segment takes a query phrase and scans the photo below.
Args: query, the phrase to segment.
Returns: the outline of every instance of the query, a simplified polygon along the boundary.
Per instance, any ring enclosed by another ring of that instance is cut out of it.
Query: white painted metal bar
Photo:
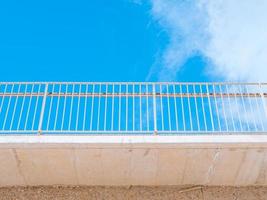
[[[133,112],[132,110],[133,116],[133,121],[132,119],[133,123],[133,133],[135,130],[135,105],[134,107],[135,103],[135,97],[133,94]],[[133,89],[132,93],[134,94],[135,90],[135,88],[134,90],[135,84],[133,84]]]
[[[69,121],[68,126],[68,130],[71,130],[72,114],[73,110],[73,98],[74,98],[73,94],[75,90],[75,84],[72,84],[71,100],[70,111]]]
[[[175,117],[176,131],[180,130],[179,129],[179,123],[178,125],[179,118],[178,120],[179,116],[178,118],[177,105],[177,99],[174,95],[174,103]],[[176,94],[176,87],[173,83],[173,93]]]
[[[82,128],[84,132],[85,130],[86,121],[87,105],[88,98],[86,95],[84,102],[85,100],[84,104],[84,108],[83,119],[83,128]],[[85,90],[87,94],[88,92],[88,90],[89,84],[86,84],[86,89]]]
[[[57,97],[56,110],[55,117],[54,130],[58,129],[57,128],[58,117],[60,102],[60,97],[59,96]],[[59,84],[59,93],[61,93],[61,90],[62,84]]]
[[[6,97],[6,95],[4,95],[3,97],[2,95],[0,109],[0,114],[2,112],[2,108]],[[3,94],[5,94],[7,93],[7,86],[9,85],[5,84],[1,84],[4,85],[5,89],[4,88]]]
[[[90,131],[94,130],[93,129],[93,120],[94,106],[94,101],[95,99],[93,94],[92,98],[91,109],[90,113],[91,111],[90,124]],[[94,95],[95,89],[95,84],[93,84],[92,87],[92,92]]]
[[[200,126],[199,117],[198,110],[197,99],[195,95],[194,99],[196,112],[197,124],[197,130],[200,131]],[[195,85],[191,86],[193,87],[193,93],[196,94],[196,92]]]
[[[240,130],[242,133],[243,129],[242,122],[240,114],[240,108],[239,110],[240,105],[239,104],[237,95],[235,93],[235,101],[236,113],[238,118],[238,122],[240,127],[239,131]],[[234,88],[236,88],[235,86]]]
[[[204,104],[204,99],[202,93],[203,95],[202,85],[200,85],[200,90],[201,98],[202,110],[204,123],[205,131],[207,132],[208,131],[207,127],[206,114],[205,115],[206,112]],[[213,118],[212,120],[212,131],[214,131]],[[208,100],[210,106],[210,99],[208,96]]]
[[[180,96],[181,102],[182,111],[183,125],[183,131],[185,132],[186,131],[185,116],[184,104],[183,99],[185,98],[182,98],[182,94],[183,92],[182,88],[182,84],[180,84],[180,92],[181,98]]]
[[[213,114],[213,110],[211,106],[210,95],[209,89],[209,85],[206,85],[207,89],[206,87],[208,95],[209,109],[211,123],[212,131],[214,131],[214,123]],[[205,119],[206,121],[206,117],[205,115]],[[217,106],[217,103],[216,104]]]
[[[66,108],[67,96],[66,95],[63,96],[64,100],[63,107],[62,115],[61,130],[62,132],[63,128],[65,119]],[[65,90],[66,90],[65,94],[67,93],[68,89],[68,85],[67,84]]]
[[[45,88],[43,100],[41,110],[39,123],[38,128],[38,133],[41,134],[42,130],[43,121],[45,109],[47,95],[48,89],[48,84],[45,84]]]
[[[26,117],[26,119],[24,123],[24,131],[28,130],[26,128],[28,124],[29,114],[31,106],[32,100],[32,96],[30,96],[28,107]],[[31,91],[31,95],[33,93],[34,89],[34,85],[30,85],[32,86]]]
[[[6,111],[4,121],[2,128],[4,130],[5,130],[7,118],[9,113],[10,104],[11,100],[12,97],[9,97],[8,102],[7,110]],[[12,86],[11,93],[12,93],[14,89],[14,85],[16,84],[12,84],[11,88]]]
[[[52,120],[51,119],[51,115],[53,100],[54,96],[52,96],[50,97],[49,106],[49,110],[48,114],[47,123],[46,130],[49,130],[50,123]],[[55,84],[53,84],[52,87],[51,93],[54,93],[54,90]],[[31,97],[30,100],[32,99]]]
[[[217,101],[217,97],[214,97],[215,104],[215,108],[218,122],[218,127],[220,132],[222,132],[221,123],[221,121],[218,109]],[[210,104],[211,121],[213,122],[213,119],[212,114],[213,116],[212,112],[212,108]],[[214,84],[212,85],[213,93],[215,92],[215,86]],[[207,87],[207,91],[209,95],[210,94],[208,85]]]
[[[161,126],[162,128],[160,129],[165,130],[164,120],[163,105],[163,99],[162,92],[163,94],[162,90],[162,86],[160,83],[160,100],[161,106],[160,104],[161,112]]]
[[[17,128],[15,129],[19,130],[21,123],[22,115],[24,110],[24,106],[26,97],[25,95],[23,97],[22,104],[19,116],[19,119],[17,124]],[[27,92],[28,84],[26,84],[25,87],[25,93]]]
[[[189,95],[187,96],[188,104],[189,117],[190,127],[190,131],[193,131],[192,114],[191,109],[191,105],[189,92],[189,88],[188,87],[190,86],[186,85],[186,93]]]
[[[228,133],[229,129],[228,122],[226,114],[225,105],[224,100],[225,100],[223,96],[222,95],[223,92],[222,89],[221,85],[219,85],[219,92],[221,95],[221,105],[223,113],[224,120],[225,122],[226,130]]]
[[[151,131],[150,130],[149,115],[149,99],[147,94],[146,99],[146,119],[147,123],[146,121],[147,127],[147,132]],[[146,93],[148,93],[148,84],[146,84]]]
[[[81,95],[82,85],[80,84],[78,85],[79,87],[78,102],[76,114],[75,129],[77,131],[78,131],[79,119],[80,109],[80,105]]]
[[[232,125],[233,125],[233,130],[235,133],[236,129],[234,119],[232,108],[232,105],[230,101],[230,98],[228,85],[226,85],[226,93],[228,94],[227,98],[230,112]]]
[[[33,118],[32,123],[32,127],[31,129],[33,132],[34,128],[34,127],[36,119],[38,105],[39,99],[41,97],[37,96],[36,99],[34,109]],[[38,90],[37,92],[39,95],[41,88],[41,84],[36,85],[38,86]]]
[[[157,134],[158,130],[157,129],[157,115],[156,111],[157,113],[156,104],[156,90],[155,86],[156,88],[155,84],[151,85],[153,86],[153,109],[154,121],[153,119],[154,125],[154,134]]]
[[[265,97],[264,98],[263,84],[259,83],[259,88],[261,96],[262,103],[264,111],[266,117],[267,119],[267,105]]]
[[[12,118],[11,119],[9,131],[10,130],[11,132],[13,124],[14,123],[14,119],[16,111],[18,100],[19,96],[17,94],[15,101],[13,111]],[[20,92],[21,86],[21,84],[19,84],[18,88],[18,92]]]
[[[169,90],[169,86],[170,85],[166,84],[166,88],[167,98],[167,106],[168,120],[169,131],[171,131],[171,122],[170,107],[170,101]]]
[[[255,95],[256,106],[257,108],[257,113],[261,113],[260,106],[257,96]],[[261,130],[264,130],[264,124],[263,126],[264,123],[262,117],[259,117],[260,121]],[[257,130],[258,132],[258,129]]]
[[[114,131],[114,106],[115,96],[114,95],[115,91],[114,87],[115,87],[113,83],[112,85],[112,109],[111,113],[112,111],[111,116],[112,114],[111,119],[111,130]]]
[[[142,84],[139,84],[139,95],[140,93],[139,101],[140,99],[139,106],[139,124],[140,122],[139,127],[140,131],[144,130],[143,129],[142,124]]]
[[[121,87],[121,83],[119,86],[119,107],[118,116],[119,114],[118,119],[118,130],[121,131],[121,106],[122,102],[121,104],[122,100],[121,97],[122,99],[121,94],[122,92]]]
[[[245,103],[244,98],[244,97],[245,96],[241,95],[242,104],[244,113],[243,114],[243,115],[245,119],[246,120],[242,120],[246,123],[247,129],[248,130],[250,130],[249,122],[247,112]],[[241,85],[239,85],[239,89],[241,94],[243,94]]]
[[[98,96],[98,102],[97,117],[97,127],[96,131],[99,131],[100,129],[100,112],[101,106],[100,108],[101,102],[101,98],[102,97]],[[99,95],[102,91],[102,84],[100,84],[99,87]]]
[[[125,119],[126,117],[126,121],[125,128],[126,126],[126,131],[128,131],[128,97],[129,99],[128,95],[126,97],[126,109],[125,107],[126,112],[126,116]],[[126,93],[127,95],[128,93],[128,84],[126,84]]]
[[[255,114],[254,115],[255,110],[254,109],[253,111],[252,101],[251,103],[251,98],[248,98],[249,106],[249,112],[252,118],[253,118],[252,122],[254,127],[255,127],[255,128],[257,132],[257,127],[256,123]],[[249,92],[246,84],[245,89],[246,93],[248,93]],[[255,107],[253,108],[255,109]]]
[[[108,83],[106,86],[105,97],[105,105],[104,120],[104,131],[106,131],[106,127],[107,115],[107,103],[108,95],[107,97],[108,89],[108,85],[109,87]]]

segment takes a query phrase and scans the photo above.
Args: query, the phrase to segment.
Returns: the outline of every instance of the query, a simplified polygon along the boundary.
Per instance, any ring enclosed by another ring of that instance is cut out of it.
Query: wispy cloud
[[[197,53],[201,53],[207,60],[209,64],[208,69],[209,73],[214,76],[218,76],[226,80],[261,81],[267,81],[267,1],[263,0],[258,0],[254,1],[250,0],[237,1],[233,0],[201,0],[197,1],[193,0],[151,0],[152,7],[151,12],[153,17],[168,33],[170,39],[167,47],[160,58],[160,68],[157,76],[159,80],[174,80],[181,67],[186,61],[190,57]]]

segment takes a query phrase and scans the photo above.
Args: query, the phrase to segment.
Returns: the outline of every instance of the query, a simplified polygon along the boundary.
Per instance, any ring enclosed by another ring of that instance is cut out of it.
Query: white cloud
[[[201,52],[211,63],[208,71],[213,75],[229,80],[258,81],[267,81],[267,0],[245,0],[241,1],[233,0],[172,0],[151,0],[152,4],[152,15],[169,34],[170,41],[161,59],[161,68],[159,74],[159,79],[175,79],[176,74],[187,59],[197,52]]]

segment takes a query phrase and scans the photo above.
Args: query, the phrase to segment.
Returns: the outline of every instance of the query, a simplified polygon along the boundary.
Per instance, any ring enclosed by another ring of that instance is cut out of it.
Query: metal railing
[[[54,134],[58,133],[87,134],[177,134],[190,133],[207,134],[265,133],[267,129],[267,83],[179,83],[127,82],[123,83],[111,82],[107,83],[101,82],[88,83],[84,82],[37,82],[33,83],[27,82],[0,82],[0,134]]]

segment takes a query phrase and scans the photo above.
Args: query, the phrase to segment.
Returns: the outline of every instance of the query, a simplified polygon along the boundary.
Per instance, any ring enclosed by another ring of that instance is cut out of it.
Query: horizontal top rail
[[[0,134],[80,134],[184,134],[188,133],[199,134],[219,134],[266,133],[267,127],[267,83],[243,83],[181,82],[0,82]]]
[[[95,82],[77,81],[61,81],[63,82],[57,81],[51,81],[25,82],[3,81],[5,82],[0,82],[0,84],[98,84],[102,85],[111,84],[132,84],[130,85],[136,84],[134,85],[143,84],[167,84],[171,85],[173,84],[178,85],[182,84],[197,85],[204,85],[208,84],[219,85],[267,85],[267,82],[171,82],[173,81],[165,82],[123,82],[125,81],[119,82]]]
[[[152,96],[173,97],[209,97],[207,96],[214,97],[246,97],[257,98],[262,96],[267,97],[267,93],[216,93],[174,93],[170,94],[162,93],[154,93],[156,94],[151,93],[147,93],[143,92],[139,93],[104,93],[106,92],[98,93],[84,93],[71,92],[67,93],[48,93],[47,96],[60,97],[70,96],[79,97],[93,97],[91,96],[98,97],[127,97]],[[40,97],[45,95],[45,93],[9,93],[1,94],[0,92],[0,96],[17,96],[21,97],[25,96]]]

